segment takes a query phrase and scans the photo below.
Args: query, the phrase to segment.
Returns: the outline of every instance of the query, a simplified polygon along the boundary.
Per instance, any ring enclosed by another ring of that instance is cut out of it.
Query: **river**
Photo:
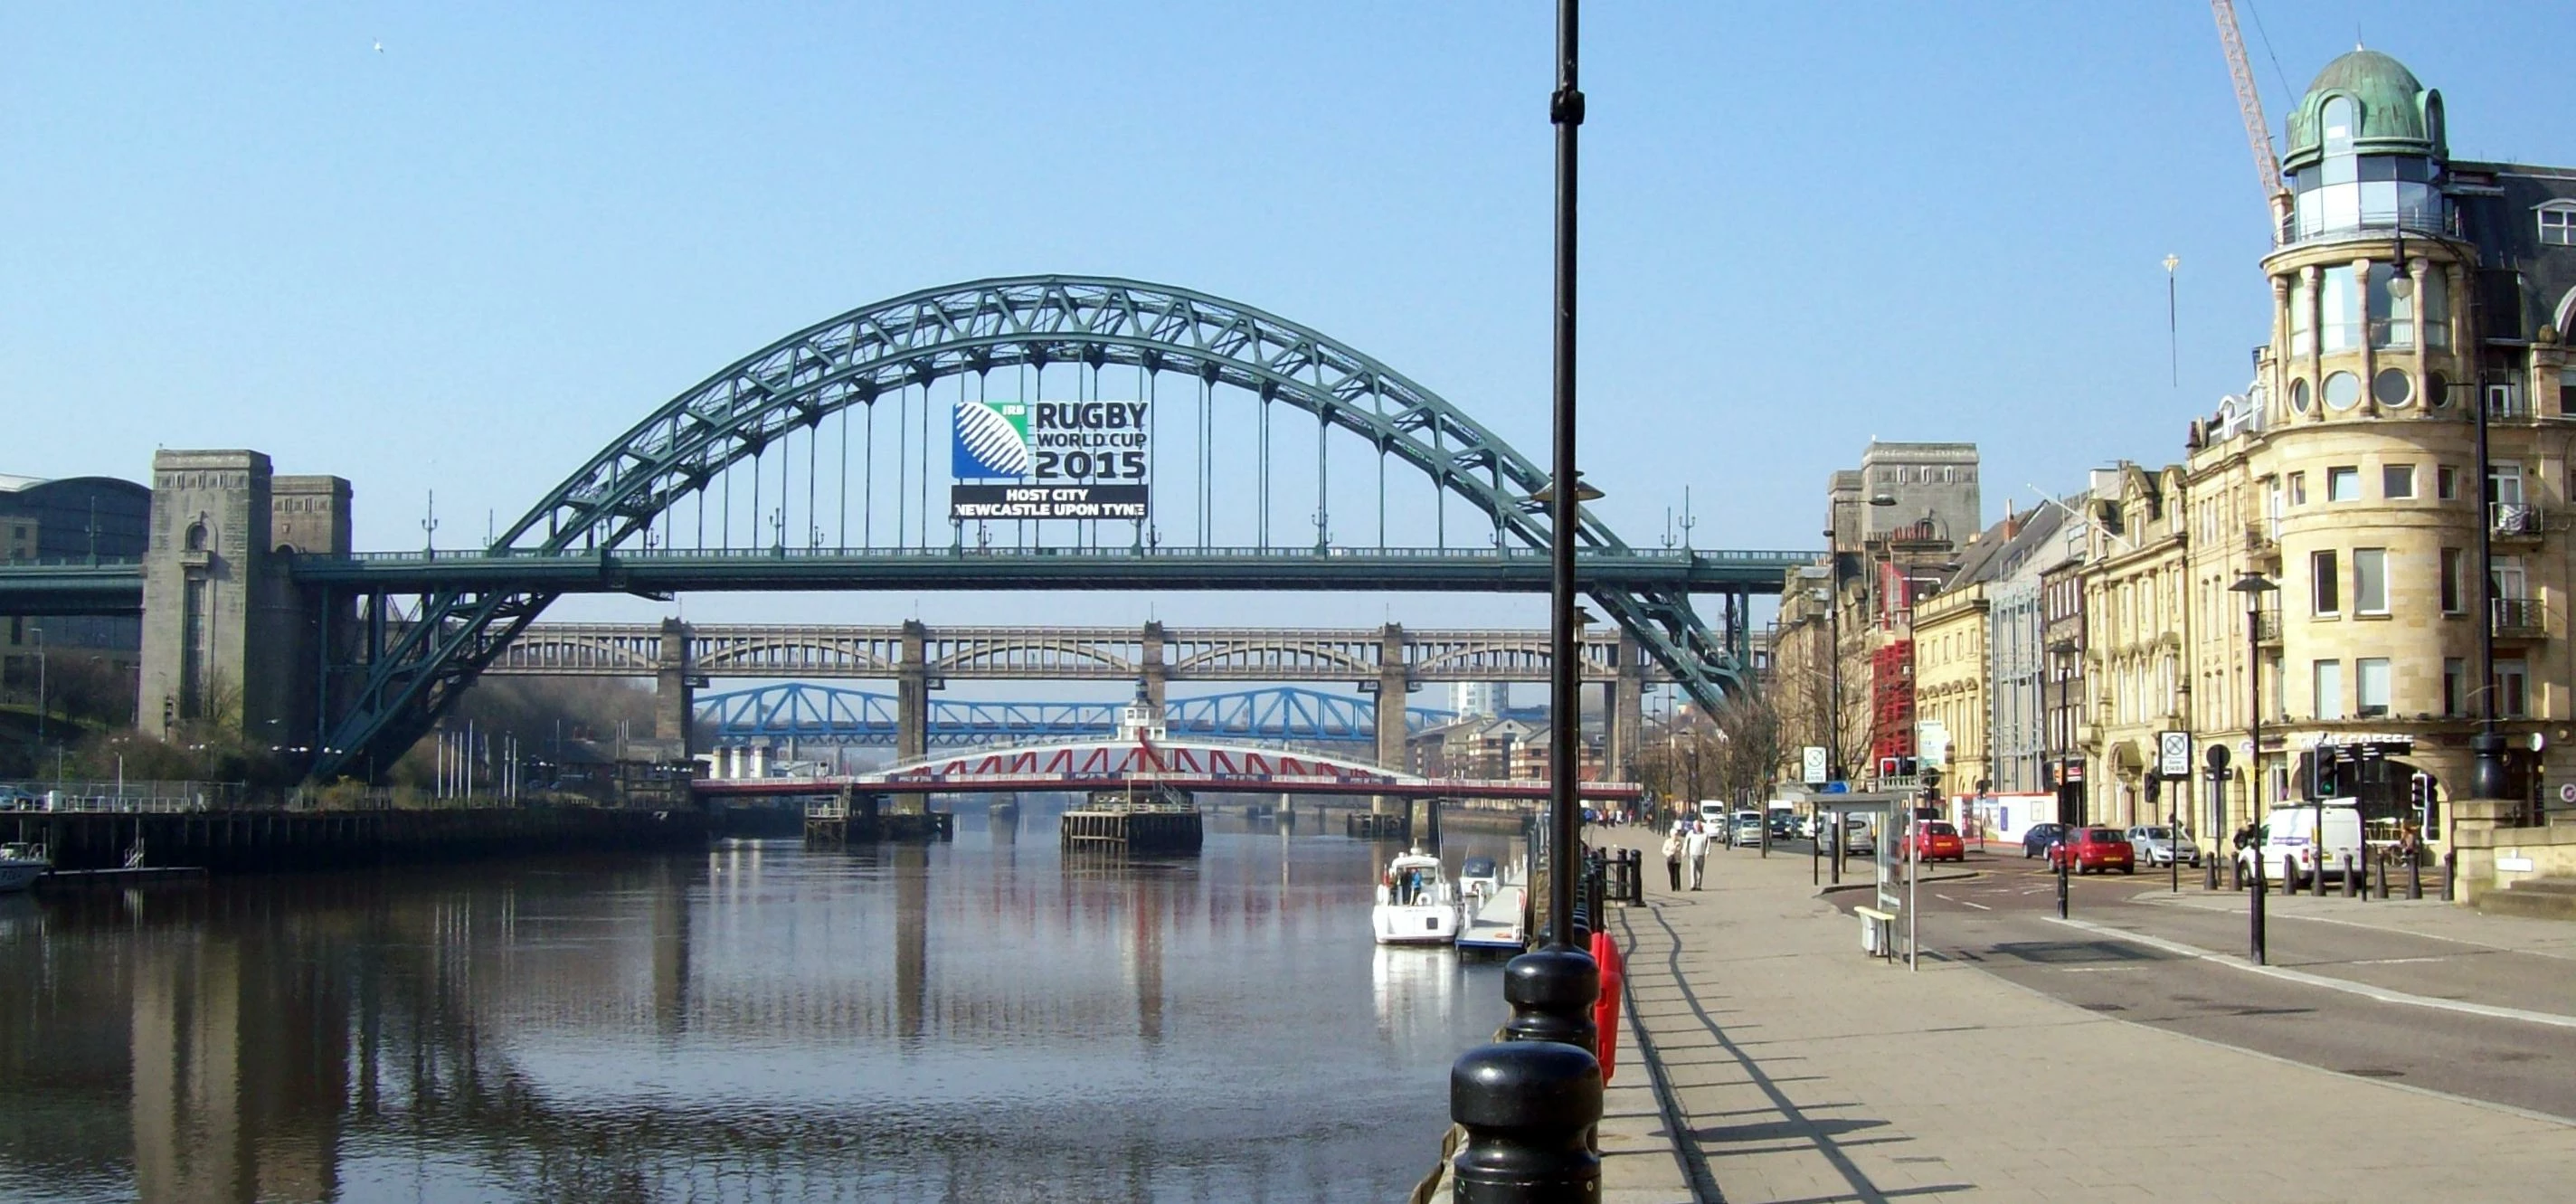
[[[699,855],[506,861],[432,870],[239,877],[149,892],[0,897],[0,1196],[30,1201],[1395,1200],[1431,1166],[1446,1119],[1446,1067],[1504,1019],[1499,966],[1371,945],[1366,909],[1384,846],[1214,819],[1202,857],[1149,863],[1100,862],[1059,854],[1051,811],[1012,821],[962,809],[954,843],[809,851],[794,841],[724,842]],[[1451,834],[1448,859],[1506,853],[1504,838]]]

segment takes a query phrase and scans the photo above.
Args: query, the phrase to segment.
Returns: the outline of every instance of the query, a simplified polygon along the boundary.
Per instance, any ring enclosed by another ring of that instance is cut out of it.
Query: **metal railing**
[[[2546,634],[2548,623],[2546,608],[2542,600],[2530,598],[2498,598],[2493,600],[2493,626],[2498,635],[2508,634],[2533,636]]]
[[[2496,536],[2515,537],[2538,537],[2543,531],[2543,511],[2538,505],[2526,502],[2494,502],[2490,508],[2491,530]]]
[[[458,549],[302,554],[295,561],[308,564],[468,562],[486,560],[594,560],[607,557],[626,563],[795,559],[955,559],[963,557],[1003,558],[1069,556],[1121,559],[1259,558],[1300,559],[1347,557],[1545,561],[1551,550],[1538,547],[1404,547],[1284,545],[1268,546],[1107,545],[1098,547],[1017,547],[965,544],[942,547],[812,547],[792,545],[739,548],[676,548],[544,551],[528,548]],[[1806,563],[1822,554],[1812,550],[1633,548],[1585,548],[1591,554],[1670,563]]]

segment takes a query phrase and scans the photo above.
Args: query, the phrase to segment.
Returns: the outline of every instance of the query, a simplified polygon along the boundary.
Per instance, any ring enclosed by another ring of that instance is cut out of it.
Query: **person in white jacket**
[[[1698,820],[1692,822],[1686,835],[1684,852],[1689,864],[1690,876],[1690,889],[1695,891],[1701,889],[1710,837],[1708,821]]]

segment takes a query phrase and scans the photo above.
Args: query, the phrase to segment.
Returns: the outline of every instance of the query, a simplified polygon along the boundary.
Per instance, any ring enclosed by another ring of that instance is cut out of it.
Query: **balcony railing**
[[[2256,612],[2254,620],[2256,641],[2261,644],[2276,644],[2282,641],[2281,613],[2276,610],[2262,610]]]
[[[2498,598],[2493,600],[2493,627],[2498,636],[2535,638],[2547,635],[2547,613],[2543,601],[2531,598]]]
[[[2490,506],[2491,530],[2495,536],[2506,538],[2538,538],[2543,530],[2543,512],[2538,505],[2526,502],[2496,502]]]

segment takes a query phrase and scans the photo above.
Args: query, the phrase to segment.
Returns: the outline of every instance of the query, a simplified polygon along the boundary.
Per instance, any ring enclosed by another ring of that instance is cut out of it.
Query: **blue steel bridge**
[[[701,732],[722,745],[895,746],[900,728],[896,694],[793,681],[699,697],[694,705]],[[1370,744],[1377,739],[1377,700],[1300,687],[1284,686],[1171,699],[1165,705],[1167,733],[1178,738],[1271,741],[1305,745]],[[934,747],[1105,737],[1117,733],[1124,703],[1084,701],[967,701],[938,699],[929,704],[927,743]],[[1458,719],[1454,710],[1405,707],[1406,731],[1418,732]],[[1544,707],[1510,710],[1507,715],[1535,722],[1544,717]]]
[[[152,564],[0,565],[0,614],[143,614],[145,649],[147,728],[222,713],[208,692],[224,681],[247,682],[240,722],[285,734],[316,778],[380,774],[416,742],[555,600],[571,594],[840,590],[1547,591],[1549,516],[1532,498],[1550,483],[1547,471],[1461,407],[1345,342],[1251,306],[1187,289],[1114,278],[1049,275],[992,279],[922,290],[841,313],[761,347],[645,412],[479,548],[368,552],[336,545],[249,547],[237,531],[207,532],[202,501],[165,515],[157,481]],[[1750,597],[1774,592],[1811,551],[1722,551],[1630,544],[1587,509],[1579,531],[1578,584],[1629,645],[1704,707],[1751,685]],[[292,646],[189,645],[183,616],[145,608],[146,582],[184,578],[218,594],[282,578],[293,618],[262,635]],[[986,455],[996,416],[1053,406],[1058,413],[1109,413],[1128,426],[1109,435],[1142,459],[1083,458],[1031,437],[1031,466],[974,462],[967,451]],[[992,475],[1054,468],[1078,476],[1098,507],[1023,512]],[[202,499],[238,483],[220,472],[180,482]],[[1595,471],[1615,491],[1659,487]]]

